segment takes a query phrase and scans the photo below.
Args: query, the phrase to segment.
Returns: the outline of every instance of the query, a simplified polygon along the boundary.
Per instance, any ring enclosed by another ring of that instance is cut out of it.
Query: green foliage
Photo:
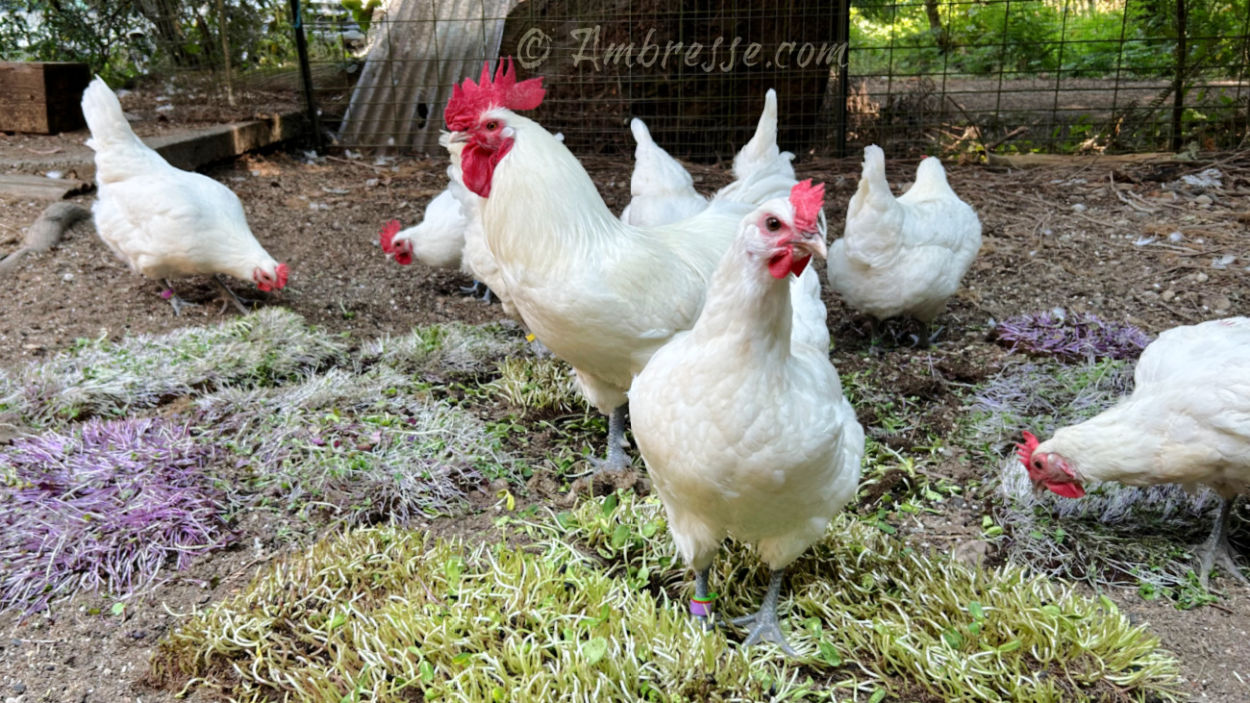
[[[341,5],[351,13],[354,22],[360,27],[362,31],[367,32],[371,24],[373,12],[382,5],[380,0],[341,0]]]
[[[159,644],[152,675],[175,686],[210,687],[235,700],[515,700],[680,701],[911,699],[1044,702],[1105,700],[1111,692],[1126,700],[1176,700],[1177,666],[1143,627],[1133,627],[1109,600],[1088,598],[1012,567],[976,572],[940,556],[922,555],[865,523],[840,517],[820,543],[794,565],[780,614],[801,659],[790,661],[772,646],[739,647],[724,628],[706,632],[687,616],[688,575],[671,562],[673,548],[659,501],[622,494],[584,502],[576,509],[530,523],[490,544],[435,539],[421,532],[370,528],[333,536],[264,570],[244,591],[194,616]],[[718,614],[729,617],[755,611],[769,574],[750,551],[733,545],[712,570]]]
[[[1093,3],[1054,0],[962,1],[941,0],[936,3],[943,30],[935,33],[930,26],[923,0],[858,0],[852,8],[851,69],[855,75],[888,73],[903,75],[933,72],[979,75],[1050,72],[1062,69],[1065,76],[1171,76],[1175,68],[1176,25],[1175,0],[1117,0]],[[1187,3],[1188,63],[1214,78],[1234,75],[1244,60],[1244,35],[1248,9],[1246,0],[1214,0]]]
[[[0,60],[83,61],[110,83],[120,84],[142,75],[165,74],[189,70],[219,70],[223,64],[222,43],[223,19],[216,2],[193,2],[189,0],[0,0]],[[237,72],[254,67],[281,66],[291,61],[295,54],[288,4],[285,0],[221,0],[232,65]]]

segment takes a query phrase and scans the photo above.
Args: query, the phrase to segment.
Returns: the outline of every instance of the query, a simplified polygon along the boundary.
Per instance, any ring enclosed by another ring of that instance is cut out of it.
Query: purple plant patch
[[[8,477],[0,491],[0,609],[19,607],[29,613],[45,609],[51,601],[82,591],[102,591],[119,599],[153,582],[165,567],[186,568],[195,557],[235,541],[223,518],[224,497],[204,471],[215,451],[194,441],[186,427],[155,419],[108,421],[91,420],[68,434],[52,432],[16,440],[0,454],[0,476]]]
[[[1049,311],[1019,315],[1000,322],[995,329],[997,340],[1014,351],[1019,350],[1037,354],[1076,359],[1136,359],[1151,339],[1140,329],[1132,325],[1104,321],[1092,314]]]

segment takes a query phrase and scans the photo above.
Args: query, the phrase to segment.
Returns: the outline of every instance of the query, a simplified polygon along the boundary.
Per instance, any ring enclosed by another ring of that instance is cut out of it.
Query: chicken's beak
[[[449,139],[449,143],[454,144],[458,144],[467,143],[469,136],[467,132],[451,132]]]
[[[803,232],[793,241],[793,245],[797,248],[813,256],[819,257],[821,259],[827,259],[827,245],[823,237],[819,231],[812,232]]]

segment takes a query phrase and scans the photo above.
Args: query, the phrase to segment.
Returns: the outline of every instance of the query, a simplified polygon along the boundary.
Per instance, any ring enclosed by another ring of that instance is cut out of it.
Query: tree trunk
[[[928,19],[930,32],[934,35],[938,46],[944,54],[949,48],[949,38],[945,30],[942,25],[938,4],[938,0],[924,0],[925,11]]]
[[[186,51],[185,45],[186,39],[182,31],[179,21],[181,8],[179,0],[139,0],[136,4],[142,15],[154,25],[159,41],[169,53],[175,64],[180,67],[191,66],[196,63],[195,58]]]

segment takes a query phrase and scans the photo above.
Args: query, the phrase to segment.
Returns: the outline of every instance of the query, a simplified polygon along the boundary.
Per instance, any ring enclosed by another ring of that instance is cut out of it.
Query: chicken
[[[620,219],[625,223],[637,226],[649,226],[667,224],[695,215],[707,207],[709,201],[694,190],[692,177],[686,169],[653,141],[644,123],[635,118],[630,124],[637,143],[635,167],[631,179],[631,201],[622,212]],[[781,152],[776,144],[777,124],[777,100],[775,90],[769,89],[765,96],[765,104],[752,139],[738,151],[733,162],[734,182],[721,189],[714,197],[724,200],[739,200],[752,197],[748,191],[772,188],[782,191],[794,183],[795,175],[791,162],[795,156],[789,152]],[[822,211],[821,224],[823,229],[825,219]]]
[[[677,334],[651,358],[628,392],[634,436],[668,516],[668,523],[681,557],[696,570],[696,590],[690,611],[698,618],[708,617],[708,570],[726,535],[753,544],[773,574],[760,612],[734,622],[752,625],[746,644],[768,639],[793,654],[779,628],[776,609],[785,568],[823,535],[831,519],[855,494],[864,447],[864,432],[843,393],[837,371],[828,359],[828,334],[816,271],[805,268],[812,255],[825,256],[825,241],[816,224],[824,190],[806,181],[795,186],[789,199],[772,199],[746,217],[710,281],[705,306],[691,330]]]
[[[398,220],[387,221],[379,235],[381,249],[401,265],[408,265],[415,259],[432,268],[457,268],[474,278],[474,286],[462,289],[463,293],[479,295],[488,304],[493,297],[500,297],[498,291],[490,286],[487,280],[494,280],[498,286],[497,268],[482,237],[478,199],[464,188],[457,157],[448,170],[449,185],[427,205],[421,224],[403,230]],[[448,147],[448,134],[444,132],[439,139],[441,146]],[[509,311],[510,303],[504,302],[505,312],[515,318],[515,311]],[[555,138],[563,142],[563,135],[558,133]]]
[[[517,82],[509,62],[501,64],[492,81],[488,66],[477,84],[469,78],[455,88],[444,115],[452,134],[450,150],[458,149],[465,187],[482,198],[482,229],[503,283],[523,323],[557,356],[572,365],[589,403],[610,416],[607,468],[624,469],[629,462],[623,451],[626,390],[652,353],[678,331],[690,327],[701,308],[709,276],[734,235],[740,220],[758,204],[778,194],[781,180],[765,168],[735,190],[736,201],[719,195],[697,216],[659,227],[634,227],[614,218],[579,161],[544,128],[514,111],[537,108],[544,96],[540,78]],[[793,183],[792,177],[779,192],[784,195]]]
[[[449,188],[439,192],[426,206],[422,221],[417,225],[404,229],[398,220],[391,220],[384,227],[380,236],[380,244],[385,253],[394,257],[395,261],[402,265],[410,265],[414,259],[433,268],[461,268],[465,239],[464,231],[468,224],[459,202]]]
[[[1172,483],[1209,486],[1223,499],[1210,537],[1201,552],[1200,579],[1205,588],[1215,560],[1237,578],[1247,581],[1236,567],[1228,540],[1230,510],[1237,495],[1250,489],[1250,318],[1236,317],[1169,329],[1144,349],[1136,368],[1134,391],[1114,407],[1082,423],[1057,430],[1053,437],[1041,443],[1027,431],[1018,454],[1035,486],[1069,498],[1083,497],[1085,481],[1113,481],[1136,486]]]
[[[695,215],[707,207],[708,201],[694,189],[692,177],[684,167],[654,142],[646,125],[641,119],[635,118],[631,121],[631,130],[637,144],[635,152],[635,165],[631,179],[631,201],[621,213],[620,219],[628,225],[645,226],[670,223]]]
[[[939,159],[925,157],[917,169],[915,183],[899,198],[893,197],[884,172],[884,154],[877,145],[866,146],[860,184],[848,207],[844,235],[830,246],[828,262],[829,283],[850,307],[880,320],[902,315],[913,317],[925,325],[920,344],[931,343],[930,326],[957,289],[981,246],[981,226],[976,213],[951,190]]]
[[[174,168],[136,137],[126,120],[116,96],[98,76],[83,93],[82,110],[92,135],[86,144],[95,151],[98,198],[92,209],[98,235],[118,257],[127,262],[134,271],[150,278],[165,279],[167,290],[163,292],[178,315],[185,304],[173,291],[169,278],[209,273],[242,313],[247,311],[240,299],[227,287],[220,274],[253,280],[261,291],[281,290],[287,283],[288,267],[270,256],[251,233],[239,198],[225,186],[203,175]]]

